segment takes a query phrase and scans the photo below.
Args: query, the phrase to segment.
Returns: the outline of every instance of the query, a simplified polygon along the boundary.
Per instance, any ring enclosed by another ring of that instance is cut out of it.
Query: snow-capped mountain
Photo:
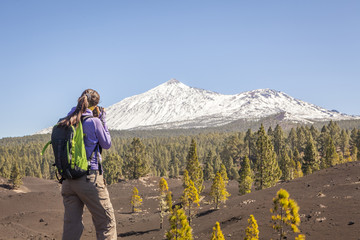
[[[213,127],[220,126],[239,120],[257,121],[276,114],[279,121],[289,121],[299,123],[312,123],[318,121],[360,119],[360,117],[351,116],[334,111],[330,111],[314,105],[294,98],[282,92],[269,89],[260,89],[233,95],[225,95],[201,89],[190,87],[174,79],[173,79],[144,93],[126,98],[119,102],[106,108],[107,114],[107,121],[109,129],[113,130],[158,129],[193,128]],[[41,130],[36,134],[43,134],[51,132],[52,127]]]
[[[276,114],[283,113],[283,120],[286,120],[303,123],[311,123],[315,121],[338,120],[354,119],[354,117],[325,109],[303,101],[294,98],[284,93],[278,91],[267,89],[260,89],[233,95],[225,95],[201,89],[190,87],[174,79],[173,79],[144,93],[127,98],[107,108],[107,120],[109,128],[114,130],[133,129],[155,129],[178,128],[211,127],[224,125],[240,119],[256,120]]]

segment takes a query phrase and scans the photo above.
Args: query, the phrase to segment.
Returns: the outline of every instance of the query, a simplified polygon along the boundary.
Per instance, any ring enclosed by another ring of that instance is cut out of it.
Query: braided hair
[[[85,112],[87,108],[95,106],[99,103],[100,97],[97,91],[96,91],[92,89],[86,89],[81,95],[78,99],[78,103],[76,107],[75,111],[59,122],[60,127],[61,126],[77,126],[77,124],[81,121],[81,117],[84,112]]]

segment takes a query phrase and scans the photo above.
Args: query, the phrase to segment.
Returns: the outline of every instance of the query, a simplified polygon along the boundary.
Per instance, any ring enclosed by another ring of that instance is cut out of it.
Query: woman
[[[97,239],[117,239],[115,216],[114,212],[104,180],[100,163],[101,161],[100,148],[108,149],[111,145],[111,138],[106,123],[106,113],[100,109],[97,105],[100,99],[99,95],[95,90],[87,89],[82,94],[78,100],[78,105],[71,110],[66,118],[59,123],[59,125],[68,126],[72,125],[75,126],[81,121],[84,116],[88,116],[82,121],[84,136],[84,140],[87,158],[90,159],[91,166],[88,174],[78,179],[67,179],[63,181],[62,188],[63,203],[65,208],[64,218],[63,239],[80,239],[84,228],[82,220],[84,205],[86,205],[90,212],[95,226]],[[97,117],[93,116],[95,112]]]

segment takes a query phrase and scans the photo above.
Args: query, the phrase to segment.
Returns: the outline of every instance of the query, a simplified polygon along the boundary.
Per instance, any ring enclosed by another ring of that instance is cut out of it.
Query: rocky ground
[[[238,187],[236,182],[230,182],[227,190],[232,194],[225,206],[221,205],[219,210],[215,210],[207,195],[210,189],[210,182],[206,183],[206,187],[197,218],[192,223],[194,239],[210,239],[213,225],[218,221],[227,240],[244,238],[248,219],[250,214],[254,215],[258,223],[260,232],[260,239],[279,239],[271,226],[271,214],[272,200],[279,188],[284,188],[290,193],[290,197],[296,200],[300,207],[301,221],[300,229],[307,239],[333,239],[360,240],[360,162],[354,162],[319,171],[311,175],[288,182],[280,183],[275,187],[241,196],[238,195]],[[63,212],[62,198],[60,192],[61,186],[53,181],[25,177],[23,186],[18,190],[10,190],[5,179],[0,179],[0,239],[61,239]],[[151,177],[139,180],[122,182],[108,187],[115,212],[119,239],[131,240],[164,239],[165,232],[169,227],[168,221],[164,220],[164,229],[159,229],[159,219],[157,195],[157,189],[159,178]],[[131,214],[130,201],[132,190],[135,185],[143,199],[142,212]],[[85,227],[82,239],[95,239],[95,232],[89,212],[85,209],[84,220]],[[177,202],[183,191],[181,179],[167,179],[169,188],[174,194],[173,200]],[[290,233],[288,239],[294,239],[295,235]]]

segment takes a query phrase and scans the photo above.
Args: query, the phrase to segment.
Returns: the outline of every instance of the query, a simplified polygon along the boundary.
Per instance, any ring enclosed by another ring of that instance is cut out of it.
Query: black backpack
[[[87,174],[90,168],[90,160],[93,156],[96,150],[100,151],[98,142],[96,146],[89,159],[86,157],[86,153],[84,141],[84,135],[82,125],[82,123],[85,119],[93,117],[91,116],[83,116],[77,127],[71,126],[63,126],[55,125],[52,130],[51,139],[44,147],[41,154],[42,155],[48,146],[51,144],[53,149],[55,160],[54,166],[56,166],[57,170],[56,176],[60,183],[65,179],[75,179]],[[58,173],[60,176],[59,178]]]

